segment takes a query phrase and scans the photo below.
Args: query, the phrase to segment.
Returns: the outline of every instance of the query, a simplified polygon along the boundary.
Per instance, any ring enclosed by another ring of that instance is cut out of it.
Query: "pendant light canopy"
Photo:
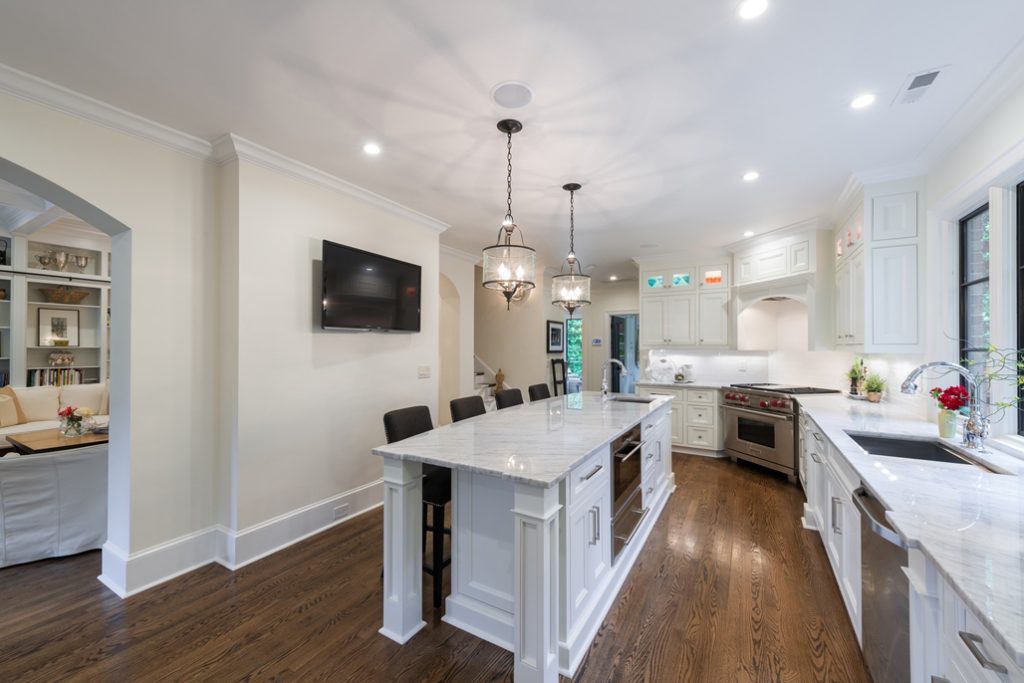
[[[521,229],[519,233],[520,245],[512,244],[513,236],[517,228],[512,213],[512,135],[522,130],[522,125],[518,120],[507,119],[498,122],[497,126],[499,130],[507,135],[507,212],[499,229],[497,243],[483,249],[483,287],[499,291],[504,295],[508,308],[513,297],[518,293],[534,288],[535,262],[535,250],[525,245]]]
[[[590,276],[583,274],[581,265],[574,251],[574,193],[582,187],[577,183],[568,183],[562,188],[570,193],[570,239],[569,252],[562,266],[562,271],[568,264],[568,272],[562,272],[552,278],[552,304],[561,306],[572,317],[575,311],[581,307],[590,304],[591,282]]]

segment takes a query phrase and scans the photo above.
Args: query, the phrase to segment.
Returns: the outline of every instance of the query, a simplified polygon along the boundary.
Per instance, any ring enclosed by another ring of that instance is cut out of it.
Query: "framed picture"
[[[546,346],[547,353],[559,353],[564,352],[565,348],[564,329],[564,323],[559,321],[549,321],[547,323]]]
[[[38,346],[69,347],[76,347],[80,345],[79,336],[79,310],[39,308],[38,313]]]

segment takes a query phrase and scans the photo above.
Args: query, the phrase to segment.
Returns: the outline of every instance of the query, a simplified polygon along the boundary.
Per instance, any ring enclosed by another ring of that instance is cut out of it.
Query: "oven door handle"
[[[636,446],[626,454],[615,453],[615,458],[620,462],[624,462],[627,460],[640,450],[646,442],[638,442]]]
[[[792,422],[794,418],[790,415],[785,415],[765,412],[732,406],[725,406],[725,410],[754,415],[760,417],[781,421]]]

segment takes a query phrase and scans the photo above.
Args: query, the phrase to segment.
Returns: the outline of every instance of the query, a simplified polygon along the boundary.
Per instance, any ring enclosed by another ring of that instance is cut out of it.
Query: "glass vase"
[[[59,428],[62,436],[71,438],[80,436],[85,433],[83,421],[82,419],[73,420],[65,418],[61,418],[61,423]]]
[[[954,438],[956,434],[957,422],[957,412],[950,410],[940,409],[937,418],[940,438],[950,439]]]

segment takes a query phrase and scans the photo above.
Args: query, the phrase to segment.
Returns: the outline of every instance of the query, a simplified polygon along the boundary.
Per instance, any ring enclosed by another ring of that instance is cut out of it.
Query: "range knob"
[[[759,404],[760,408],[768,408],[770,403],[766,400],[761,400]]]
[[[784,403],[782,400],[774,399],[771,402],[771,406],[777,408],[779,408],[784,407]]]
[[[723,397],[727,400],[729,400],[733,399],[734,395],[730,393],[726,393]]]

